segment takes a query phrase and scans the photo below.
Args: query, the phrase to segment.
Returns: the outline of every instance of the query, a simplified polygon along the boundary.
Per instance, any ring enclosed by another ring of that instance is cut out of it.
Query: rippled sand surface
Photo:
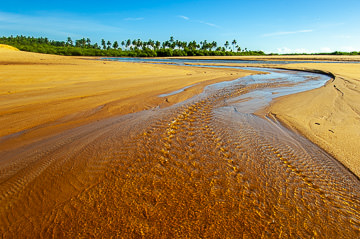
[[[358,179],[324,151],[301,136],[286,129],[273,119],[253,115],[242,111],[238,104],[250,99],[240,97],[256,89],[276,88],[283,83],[275,80],[251,85],[231,84],[224,87],[209,88],[205,93],[183,103],[164,109],[155,109],[103,120],[60,133],[46,140],[2,154],[3,162],[0,179],[0,233],[5,237],[78,237],[169,238],[197,238],[201,237],[220,238],[275,238],[358,238],[360,234],[360,183]]]

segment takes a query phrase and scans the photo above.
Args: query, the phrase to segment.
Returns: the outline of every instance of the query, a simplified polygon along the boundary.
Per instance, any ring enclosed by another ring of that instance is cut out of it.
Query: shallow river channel
[[[9,152],[1,156],[27,161],[26,165],[17,167],[19,172],[0,179],[0,214],[0,235],[38,235],[42,236],[91,237],[160,238],[360,238],[360,181],[335,159],[307,139],[283,126],[274,117],[255,114],[275,97],[320,87],[330,80],[328,76],[306,72],[258,68],[252,68],[269,74],[254,75],[228,82],[223,82],[206,87],[203,93],[184,102],[164,109],[155,108],[150,110],[104,120],[70,130],[41,143],[43,147],[28,146],[16,152]],[[181,92],[185,88],[159,96],[164,97]]]

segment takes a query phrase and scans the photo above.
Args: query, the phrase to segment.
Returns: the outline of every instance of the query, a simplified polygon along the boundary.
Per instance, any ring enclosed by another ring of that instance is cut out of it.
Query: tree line
[[[73,40],[69,36],[66,41],[57,41],[42,37],[39,38],[23,36],[15,36],[5,37],[0,37],[0,43],[14,46],[20,50],[40,53],[64,55],[77,56],[102,56],[125,57],[158,57],[181,56],[212,56],[257,55],[265,55],[264,51],[253,51],[246,48],[241,48],[235,39],[231,41],[226,41],[224,45],[218,45],[218,42],[205,40],[200,42],[192,41],[189,42],[176,40],[173,36],[168,40],[163,42],[151,40],[143,41],[139,39],[133,40],[129,39],[125,40],[112,42],[108,40],[102,39],[100,44],[92,42],[89,38],[83,39]]]

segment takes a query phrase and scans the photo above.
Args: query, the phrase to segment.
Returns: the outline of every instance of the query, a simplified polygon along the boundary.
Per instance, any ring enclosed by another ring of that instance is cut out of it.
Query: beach
[[[360,177],[360,140],[360,68],[359,64],[312,63],[306,64],[291,64],[286,66],[286,68],[312,71],[319,70],[333,75],[334,79],[321,88],[277,99],[268,110],[284,123],[297,130],[315,143],[319,145],[332,155],[359,177]]]
[[[360,135],[360,90],[360,67],[358,63],[335,63],[339,61],[350,62],[356,62],[360,61],[360,56],[339,56],[317,55],[313,56],[305,55],[303,56],[271,56],[265,57],[261,56],[235,57],[218,57],[215,59],[230,60],[242,59],[240,60],[279,61],[309,61],[309,63],[287,64],[268,64],[264,63],[260,64],[236,63],[202,63],[199,65],[246,66],[268,67],[272,68],[287,69],[314,72],[331,76],[333,80],[320,88],[305,92],[282,97],[278,98],[268,107],[259,111],[258,115],[271,115],[275,116],[284,124],[302,134],[331,154],[355,174],[360,177],[360,142],[358,139]],[[197,57],[195,58],[208,60],[212,57]],[[323,61],[327,63],[313,63],[310,61]]]
[[[193,68],[168,65],[156,65],[99,61],[93,58],[66,57],[23,52],[0,48],[0,66],[2,74],[2,80],[0,84],[0,122],[2,126],[0,130],[0,137],[6,137],[6,142],[2,142],[0,150],[8,150],[62,131],[77,126],[115,115],[122,115],[158,107],[165,107],[185,100],[201,92],[206,85],[222,81],[231,80],[248,75],[255,72],[238,70],[210,69]],[[184,88],[189,87],[181,93],[165,97],[157,97],[160,95]]]
[[[276,236],[310,238],[358,237],[360,225],[359,154],[359,72],[357,64],[309,63],[282,65],[256,65],[260,67],[287,68],[295,71],[272,70],[267,73],[240,69],[199,67],[106,61],[89,57],[67,57],[23,52],[0,48],[0,208],[0,233],[4,238],[21,237],[97,237],[150,238],[247,237],[262,236],[272,238]],[[299,71],[324,72],[335,77],[320,88],[278,98],[253,114],[241,108],[252,99],[251,93],[264,88],[273,96],[281,93],[281,87],[297,87],[298,82],[284,79],[288,76],[308,82],[319,80],[317,75]],[[273,76],[256,83],[256,75]]]

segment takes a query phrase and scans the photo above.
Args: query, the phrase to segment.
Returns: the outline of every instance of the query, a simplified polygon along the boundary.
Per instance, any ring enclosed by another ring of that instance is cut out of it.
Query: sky
[[[127,39],[155,40],[166,41],[172,36],[177,40],[188,41],[196,40],[198,42],[205,40],[209,42],[215,41],[222,46],[227,41],[231,42],[235,39],[242,49],[261,50],[267,53],[304,53],[346,51],[360,51],[360,0],[304,0],[300,1],[286,0],[249,0],[245,1],[193,0],[124,1],[120,0],[116,1],[73,1],[66,0],[58,1],[30,1],[19,0],[17,1],[3,1],[0,5],[0,36],[21,35],[39,37],[47,37],[52,40],[66,41],[67,37],[74,39],[89,38],[94,42],[100,43],[101,39],[120,42]]]

